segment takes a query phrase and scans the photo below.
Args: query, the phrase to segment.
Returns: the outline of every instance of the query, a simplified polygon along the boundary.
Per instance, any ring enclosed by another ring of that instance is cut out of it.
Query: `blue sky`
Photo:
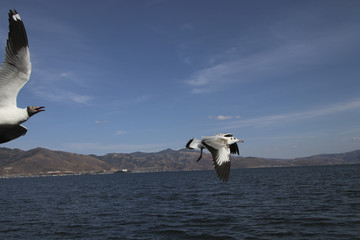
[[[27,31],[33,68],[30,80],[18,95],[18,107],[31,105],[46,106],[46,111],[34,116],[24,124],[28,129],[28,135],[0,146],[26,150],[38,147],[80,153],[101,155],[114,152],[153,152],[169,148],[176,149],[183,148],[190,138],[211,135],[222,132],[230,132],[246,142],[240,144],[241,156],[281,158],[291,158],[308,156],[316,154],[344,152],[360,149],[360,1],[354,0],[295,1],[239,0],[215,1],[207,0],[93,1],[3,0],[0,6],[0,53],[2,62],[8,29],[8,10],[14,8],[20,13]]]

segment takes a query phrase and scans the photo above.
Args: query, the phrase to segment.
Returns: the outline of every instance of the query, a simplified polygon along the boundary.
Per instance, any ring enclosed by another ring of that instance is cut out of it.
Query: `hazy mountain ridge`
[[[0,148],[0,176],[17,176],[22,175],[26,176],[37,175],[79,174],[90,173],[109,173],[124,169],[134,172],[184,171],[213,169],[210,153],[204,153],[202,161],[196,162],[200,153],[197,151],[190,151],[186,149],[175,150],[167,149],[159,152],[149,153],[140,152],[130,153],[110,153],[102,156],[78,154],[74,153],[59,151],[55,151],[43,148],[37,148],[26,151],[18,149]],[[250,157],[240,157],[232,156],[232,168],[284,167],[293,166],[327,165],[360,163],[360,150],[350,152],[335,154],[323,154],[303,158],[289,159],[273,159]]]

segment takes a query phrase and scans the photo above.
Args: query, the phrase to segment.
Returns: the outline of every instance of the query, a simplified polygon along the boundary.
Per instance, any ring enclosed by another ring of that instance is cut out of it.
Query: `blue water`
[[[215,171],[176,172],[77,176],[0,179],[0,239],[355,239],[360,237],[360,165],[345,165],[340,166],[282,168],[250,169],[232,170],[229,182],[225,183],[218,180]]]

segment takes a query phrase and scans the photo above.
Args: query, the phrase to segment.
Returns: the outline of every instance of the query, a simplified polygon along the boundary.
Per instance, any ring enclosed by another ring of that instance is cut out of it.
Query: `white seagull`
[[[0,68],[0,143],[5,143],[26,134],[27,130],[21,123],[27,121],[31,116],[44,110],[44,107],[30,106],[26,108],[17,108],[17,96],[22,87],[26,84],[29,79],[31,71],[30,53],[29,52],[28,41],[24,25],[18,13],[14,10],[10,10],[9,15],[9,30],[8,37],[5,49],[5,59]]]
[[[208,149],[212,156],[214,167],[216,169],[217,175],[222,181],[227,182],[229,178],[230,170],[230,153],[235,154],[235,153],[239,154],[239,150],[237,142],[244,142],[241,140],[239,140],[229,133],[224,134],[217,134],[213,136],[204,137],[200,140],[194,138],[190,139],[186,145],[186,148],[193,149],[200,148],[201,152],[199,157],[197,161],[199,161],[202,157],[202,153],[204,148]]]

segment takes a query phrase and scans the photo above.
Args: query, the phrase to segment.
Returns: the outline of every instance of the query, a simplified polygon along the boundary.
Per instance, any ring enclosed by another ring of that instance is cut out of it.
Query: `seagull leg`
[[[201,150],[199,158],[198,157],[197,162],[202,158],[202,156],[203,148],[200,148]]]

